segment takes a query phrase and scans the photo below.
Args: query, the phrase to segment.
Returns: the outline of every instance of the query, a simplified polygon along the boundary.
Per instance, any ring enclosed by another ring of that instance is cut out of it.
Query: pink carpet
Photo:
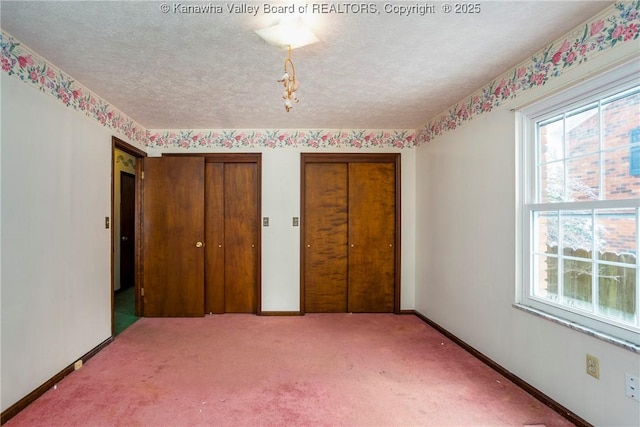
[[[160,319],[143,318],[117,337],[115,341],[6,424],[10,426],[175,426],[179,425],[242,426],[517,426],[529,425],[568,426],[572,424],[475,358],[414,316],[382,314],[316,314],[299,317],[266,317],[226,314],[191,319],[175,318]]]

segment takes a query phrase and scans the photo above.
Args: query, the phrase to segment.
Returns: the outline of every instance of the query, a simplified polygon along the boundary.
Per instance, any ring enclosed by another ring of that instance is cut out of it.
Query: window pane
[[[541,203],[560,202],[565,200],[564,181],[564,164],[561,162],[555,162],[553,163],[540,165],[539,170],[539,193],[539,199]]]
[[[597,103],[567,114],[565,122],[566,157],[573,157],[599,151],[599,121],[598,106]]]
[[[562,246],[564,255],[585,258],[591,258],[591,252],[593,245],[593,237],[592,216],[591,211],[575,211],[573,212],[561,212],[560,216],[562,236]]]
[[[636,275],[637,273],[635,268],[598,264],[599,284],[599,309],[601,314],[607,317],[626,323],[633,324],[635,320],[636,306]]]
[[[600,210],[596,212],[595,226],[596,234],[596,244],[599,259],[604,260],[618,262],[628,262],[624,255],[625,253],[634,257],[631,264],[635,264],[635,256],[631,255],[637,253],[637,242],[636,209],[618,209],[616,210]]]
[[[614,101],[603,104],[602,108],[603,124],[603,149],[607,149],[626,146],[630,144],[630,133],[631,129],[640,126],[640,92],[634,94],[630,94]]]
[[[631,174],[631,167],[630,162],[631,146],[622,148],[603,153],[604,159],[604,199],[613,200],[636,198],[640,197],[640,175],[635,176]]]
[[[558,301],[558,258],[550,256],[538,255],[534,257],[534,275],[532,292],[535,296],[548,299],[554,301]]]
[[[564,259],[563,264],[564,273],[563,276],[563,299],[565,304],[572,307],[588,311],[592,311],[592,263],[589,262]]]
[[[599,196],[599,154],[587,156],[576,159],[567,160],[567,201],[585,201],[598,200]]]
[[[536,212],[534,218],[534,242],[535,252],[540,253],[548,253],[557,254],[558,242],[558,212]]]
[[[526,276],[530,281],[525,288],[529,293],[523,297],[531,306],[628,340],[631,334],[640,330],[640,288],[638,280],[640,269],[637,258],[639,254],[640,210],[637,203],[640,198],[640,84],[625,80],[620,82],[628,89],[615,91],[604,87],[599,98],[596,92],[573,93],[555,97],[545,105],[555,105],[545,112],[540,105],[531,109],[535,117],[546,118],[535,122],[535,141],[527,141],[526,153],[535,152],[535,160],[525,157],[525,180],[533,177],[535,182],[525,182],[526,189],[535,184],[535,195],[526,194],[525,209],[532,214],[524,241],[529,242]],[[583,96],[588,96],[589,103],[575,103]]]
[[[563,148],[563,135],[564,129],[562,116],[561,116],[539,125],[538,131],[540,144],[539,147],[539,162],[543,163],[561,159],[564,157]]]

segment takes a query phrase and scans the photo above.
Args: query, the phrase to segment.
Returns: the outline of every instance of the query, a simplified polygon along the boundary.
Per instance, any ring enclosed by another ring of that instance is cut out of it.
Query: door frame
[[[305,251],[304,247],[305,237],[305,171],[307,163],[393,163],[395,167],[395,217],[394,286],[394,314],[400,314],[401,292],[401,171],[401,153],[301,153],[300,186],[300,307],[300,314],[305,314]]]
[[[257,285],[256,296],[257,300],[256,315],[263,315],[262,308],[262,229],[261,225],[262,219],[262,153],[163,153],[162,157],[205,157],[205,163],[256,163],[257,169],[257,213],[258,219],[257,230],[257,246],[258,250],[257,257],[258,261],[257,266]]]
[[[111,267],[110,277],[111,313],[111,336],[114,337],[115,327],[114,301],[115,273],[115,228],[113,223],[115,204],[115,149],[118,149],[136,158],[135,173],[135,226],[134,237],[136,244],[135,250],[134,269],[135,307],[135,315],[139,317],[143,316],[140,294],[140,289],[142,274],[142,247],[141,243],[142,235],[142,220],[143,216],[142,207],[142,200],[143,186],[142,175],[144,159],[147,155],[144,151],[112,135],[111,154],[111,210],[110,214],[111,244],[111,259],[110,263]]]

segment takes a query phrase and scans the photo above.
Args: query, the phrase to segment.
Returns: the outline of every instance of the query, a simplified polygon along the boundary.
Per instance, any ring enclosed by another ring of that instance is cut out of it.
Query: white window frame
[[[519,225],[520,235],[517,243],[522,256],[517,262],[519,271],[518,290],[516,294],[516,305],[523,306],[538,314],[554,319],[580,330],[631,344],[635,350],[640,350],[640,251],[636,249],[636,308],[635,325],[631,326],[611,320],[605,320],[595,315],[538,297],[533,294],[533,280],[534,268],[532,264],[534,248],[533,224],[534,212],[549,211],[553,212],[566,209],[573,211],[600,209],[636,208],[636,248],[640,248],[640,199],[622,200],[607,200],[572,202],[541,203],[536,200],[538,163],[537,158],[536,123],[633,87],[638,85],[640,70],[638,61],[633,61],[539,101],[516,112],[519,166],[517,173],[520,182],[518,202],[520,212]],[[587,261],[594,263],[593,259]]]

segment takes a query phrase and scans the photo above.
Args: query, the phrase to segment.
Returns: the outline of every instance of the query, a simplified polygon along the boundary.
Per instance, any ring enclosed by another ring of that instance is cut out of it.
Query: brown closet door
[[[349,163],[349,247],[348,312],[394,312],[394,291],[395,264],[394,260],[395,224],[395,166],[391,163]]]
[[[143,262],[144,314],[151,317],[158,316],[186,317],[204,315],[204,237],[204,158],[178,158],[164,157],[162,158],[145,158],[144,163],[144,191],[143,195],[144,217],[143,245],[144,255]]]
[[[348,189],[348,163],[307,163],[305,169],[304,210],[305,214],[304,231],[305,241],[303,242],[304,258],[305,312],[347,312],[347,260],[348,254],[347,243],[348,207],[347,203]]]
[[[258,196],[258,171],[256,163],[224,163],[224,264],[225,268],[224,279],[224,311],[230,313],[257,313],[258,267],[259,239]]]
[[[205,262],[205,313],[225,313],[225,290],[224,286],[225,274],[225,259],[224,255],[225,247],[224,242],[225,238],[224,229],[224,163],[206,163],[205,170],[205,229],[207,246],[205,250],[206,257]]]

